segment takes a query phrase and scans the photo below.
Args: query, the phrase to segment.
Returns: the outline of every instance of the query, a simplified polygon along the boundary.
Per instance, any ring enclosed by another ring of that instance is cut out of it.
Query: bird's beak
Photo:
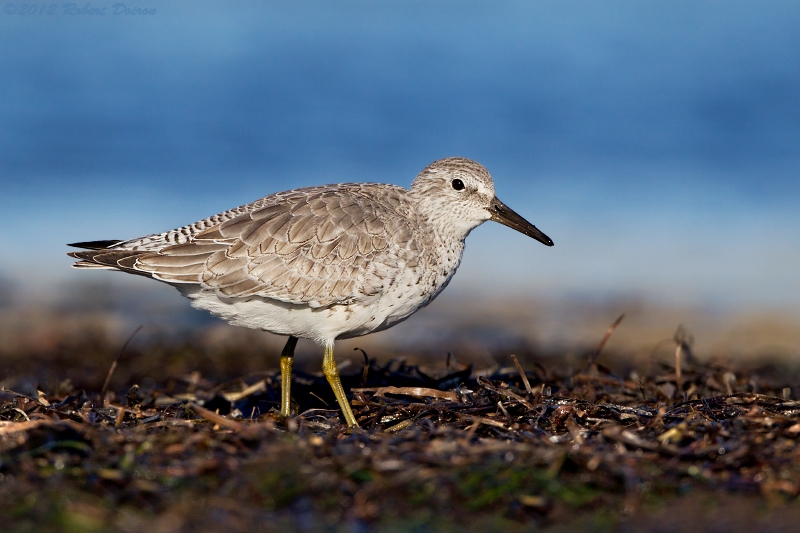
[[[548,246],[553,246],[553,241],[533,225],[511,209],[495,197],[492,202],[488,210],[491,216],[490,219],[500,223],[518,231]]]

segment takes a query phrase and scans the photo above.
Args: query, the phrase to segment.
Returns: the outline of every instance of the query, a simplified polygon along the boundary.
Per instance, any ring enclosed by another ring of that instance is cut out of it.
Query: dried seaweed
[[[101,395],[79,390],[26,394],[5,390],[0,395],[0,506],[28,524],[75,522],[97,528],[135,529],[144,520],[172,520],[175,530],[198,531],[233,523],[256,524],[267,516],[276,523],[295,524],[299,513],[316,525],[352,522],[462,524],[472,516],[500,516],[522,525],[531,520],[554,525],[575,510],[611,509],[628,515],[655,499],[674,497],[693,491],[756,495],[765,502],[790,502],[800,495],[797,439],[800,434],[800,401],[792,400],[784,382],[769,383],[722,366],[682,360],[680,377],[667,365],[653,375],[619,378],[592,360],[584,373],[556,376],[556,371],[521,373],[518,366],[481,372],[459,366],[443,375],[395,360],[382,366],[368,360],[364,368],[344,377],[361,430],[347,430],[322,375],[298,374],[293,388],[297,416],[283,421],[276,410],[280,396],[280,375],[254,376],[219,385],[196,374],[176,379],[162,387],[132,387],[124,394]]]

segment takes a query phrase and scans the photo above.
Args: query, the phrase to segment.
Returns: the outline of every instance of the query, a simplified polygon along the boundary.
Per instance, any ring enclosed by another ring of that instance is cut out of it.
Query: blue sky
[[[68,16],[60,3],[53,14],[21,14],[23,3],[7,2],[0,16],[0,221],[3,225],[0,277],[39,290],[107,274],[70,271],[65,242],[132,237],[176,227],[273,192],[299,186],[344,181],[379,181],[408,186],[416,173],[433,160],[454,155],[474,158],[492,171],[499,197],[555,240],[552,250],[496,224],[485,224],[469,237],[464,263],[448,292],[565,297],[639,297],[662,302],[708,306],[800,308],[800,31],[800,4],[793,2],[577,2],[212,2],[170,3],[153,1],[134,5],[157,10],[153,15],[112,15],[113,3],[91,2],[107,14]]]

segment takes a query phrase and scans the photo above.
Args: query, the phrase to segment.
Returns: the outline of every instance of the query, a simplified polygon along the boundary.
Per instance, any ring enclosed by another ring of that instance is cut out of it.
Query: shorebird
[[[467,235],[486,220],[499,222],[552,247],[552,240],[496,198],[492,177],[484,167],[473,160],[452,157],[435,161],[420,172],[408,190],[391,184],[351,183],[308,187],[277,193],[177,229],[123,241],[109,240],[70,244],[83,250],[67,254],[77,260],[74,267],[112,269],[147,276],[174,286],[196,306],[236,325],[290,336],[281,354],[281,416],[290,416],[291,372],[297,338],[307,338],[324,346],[323,370],[349,427],[358,426],[343,389],[333,354],[334,341],[383,330],[401,322],[433,300],[447,286],[460,263]]]

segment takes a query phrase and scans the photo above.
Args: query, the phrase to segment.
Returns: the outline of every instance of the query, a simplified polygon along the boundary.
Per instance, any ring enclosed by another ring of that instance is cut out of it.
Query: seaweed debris
[[[558,374],[540,366],[523,374],[519,365],[480,371],[460,365],[442,374],[397,360],[381,365],[365,358],[364,368],[342,377],[361,429],[347,430],[322,375],[298,373],[293,388],[296,415],[283,421],[278,413],[280,375],[265,372],[218,385],[195,373],[158,386],[130,387],[126,394],[92,393],[62,384],[57,391],[25,394],[4,389],[0,394],[0,512],[13,518],[18,529],[134,530],[152,522],[165,531],[209,531],[221,528],[247,529],[265,521],[291,528],[363,523],[421,525],[436,529],[484,520],[483,528],[508,530],[532,521],[553,527],[575,520],[577,510],[616,518],[634,516],[648,506],[690,493],[748,496],[773,507],[795,501],[800,494],[800,404],[785,384],[721,365],[684,360],[678,368],[661,363],[651,375],[619,377],[596,362],[597,353],[583,372]]]

